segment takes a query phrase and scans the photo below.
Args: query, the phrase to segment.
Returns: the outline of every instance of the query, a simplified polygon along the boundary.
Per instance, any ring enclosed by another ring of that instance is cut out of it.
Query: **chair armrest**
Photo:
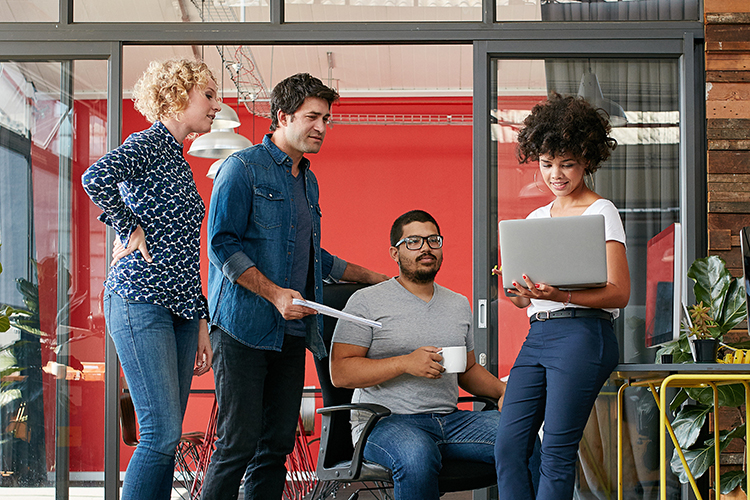
[[[483,403],[484,405],[479,411],[489,411],[498,409],[497,401],[491,398],[483,396],[462,396],[458,398],[458,403],[470,402]]]
[[[357,404],[347,404],[321,408],[315,411],[323,416],[324,420],[323,427],[323,432],[321,436],[321,457],[318,461],[318,467],[321,468],[323,453],[329,439],[328,434],[330,431],[330,424],[324,421],[330,419],[332,414],[337,412],[357,410],[362,411],[366,411],[371,413],[356,444],[354,446],[353,454],[350,465],[343,471],[335,472],[336,478],[343,472],[345,476],[340,478],[350,480],[358,477],[362,467],[364,447],[371,432],[374,427],[380,419],[390,415],[391,411],[386,407],[381,405],[368,403],[361,403]]]
[[[346,404],[334,406],[320,408],[316,410],[317,413],[323,415],[329,414],[337,411],[352,410],[364,410],[373,413],[372,419],[376,415],[378,419],[391,414],[391,412],[388,408],[378,404],[368,403],[354,403],[350,404]]]

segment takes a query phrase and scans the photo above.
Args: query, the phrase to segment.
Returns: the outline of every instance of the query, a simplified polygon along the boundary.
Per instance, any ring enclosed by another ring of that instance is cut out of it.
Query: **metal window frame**
[[[0,23],[0,60],[22,61],[104,59],[108,61],[108,148],[119,146],[122,111],[122,51],[124,45],[186,45],[245,44],[249,45],[336,44],[473,44],[474,100],[474,117],[486,116],[491,88],[490,62],[492,57],[527,59],[557,57],[606,57],[629,58],[674,57],[680,60],[680,86],[681,138],[680,151],[681,207],[687,262],[706,253],[706,200],[703,53],[703,25],[700,21],[594,22],[495,22],[495,0],[484,0],[482,20],[475,22],[420,22],[284,23],[284,0],[270,0],[270,20],[265,23],[73,23],[73,0],[59,0],[59,23]],[[473,165],[474,201],[473,282],[476,352],[486,354],[487,367],[492,371],[498,339],[489,339],[486,317],[480,329],[478,301],[485,300],[484,315],[491,300],[489,268],[491,243],[497,240],[497,230],[490,216],[491,186],[496,185],[496,174],[490,167],[490,134],[489,119],[474,122]],[[119,496],[119,365],[109,338],[105,355],[107,366],[105,389],[105,499],[116,500]],[[58,487],[57,498],[68,498],[67,486],[63,492]],[[475,498],[489,498],[487,492],[475,493]],[[494,373],[498,372],[495,358]]]

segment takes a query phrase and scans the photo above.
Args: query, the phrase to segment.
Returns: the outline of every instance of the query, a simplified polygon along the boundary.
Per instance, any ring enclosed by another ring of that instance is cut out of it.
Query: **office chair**
[[[390,410],[383,406],[375,404],[351,404],[353,390],[334,387],[330,380],[329,359],[315,360],[322,394],[324,407],[316,411],[322,415],[322,432],[320,440],[320,448],[316,472],[321,481],[336,481],[342,483],[366,481],[384,485],[374,489],[386,489],[393,483],[391,471],[381,465],[367,461],[363,458],[364,446],[370,433],[378,420],[390,414]],[[444,459],[439,479],[440,493],[478,489],[496,484],[496,473],[494,464]],[[337,309],[343,309],[349,297],[357,290],[368,285],[349,283],[324,284],[323,295],[324,304]],[[353,409],[369,411],[372,415],[365,426],[356,446],[352,446],[350,420],[350,413]],[[324,316],[324,340],[329,350],[337,319]],[[459,402],[474,401],[484,403],[482,410],[497,410],[496,402],[488,398],[470,396],[459,398]],[[357,498],[359,489],[350,498]]]

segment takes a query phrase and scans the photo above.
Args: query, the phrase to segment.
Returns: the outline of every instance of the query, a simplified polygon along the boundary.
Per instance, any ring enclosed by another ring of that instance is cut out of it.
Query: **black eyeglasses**
[[[408,236],[403,238],[394,245],[396,247],[405,242],[407,250],[414,250],[412,251],[420,250],[423,246],[425,241],[427,241],[429,247],[433,249],[438,249],[442,247],[443,243],[443,236],[439,235],[431,235],[426,237],[420,236]]]

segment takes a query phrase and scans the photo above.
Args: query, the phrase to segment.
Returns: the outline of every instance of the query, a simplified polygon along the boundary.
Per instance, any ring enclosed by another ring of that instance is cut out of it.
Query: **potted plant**
[[[724,335],[745,319],[747,315],[744,285],[727,270],[725,262],[718,255],[695,260],[686,275],[694,281],[693,291],[697,302],[688,308],[691,318],[691,327],[684,323],[678,340],[666,344],[657,352],[656,359],[661,359],[661,354],[672,354],[675,363],[682,363],[694,361],[688,340],[688,335],[695,335],[698,340],[722,340]]]
[[[723,335],[718,324],[711,315],[711,309],[702,302],[692,305],[688,310],[691,322],[687,327],[687,335],[693,337],[694,355],[695,362],[700,363],[708,363],[715,362],[717,350],[720,340]]]
[[[679,339],[667,344],[658,351],[656,357],[658,363],[662,354],[672,354],[675,363],[689,363],[694,361],[688,340],[688,335],[696,335],[695,347],[697,351],[700,340],[706,340],[718,344],[727,332],[734,328],[747,317],[744,286],[729,273],[723,260],[715,255],[694,261],[688,272],[688,277],[694,281],[694,292],[697,303],[688,308],[692,325],[683,328]],[[714,463],[714,438],[699,439],[701,429],[705,424],[707,416],[713,412],[714,404],[712,388],[684,388],[679,390],[670,403],[670,409],[674,415],[672,426],[691,472],[695,478],[701,477]],[[741,417],[740,406],[745,405],[743,385],[718,386],[718,405],[735,408]],[[741,470],[728,470],[721,473],[721,494],[728,494],[740,484],[745,485],[746,472]],[[738,426],[720,431],[720,449],[725,449],[734,438],[745,439],[745,422]],[[674,451],[670,466],[682,483],[687,483],[688,479],[678,455]],[[709,357],[715,361],[715,351],[712,346]],[[741,344],[732,347],[748,347]]]

